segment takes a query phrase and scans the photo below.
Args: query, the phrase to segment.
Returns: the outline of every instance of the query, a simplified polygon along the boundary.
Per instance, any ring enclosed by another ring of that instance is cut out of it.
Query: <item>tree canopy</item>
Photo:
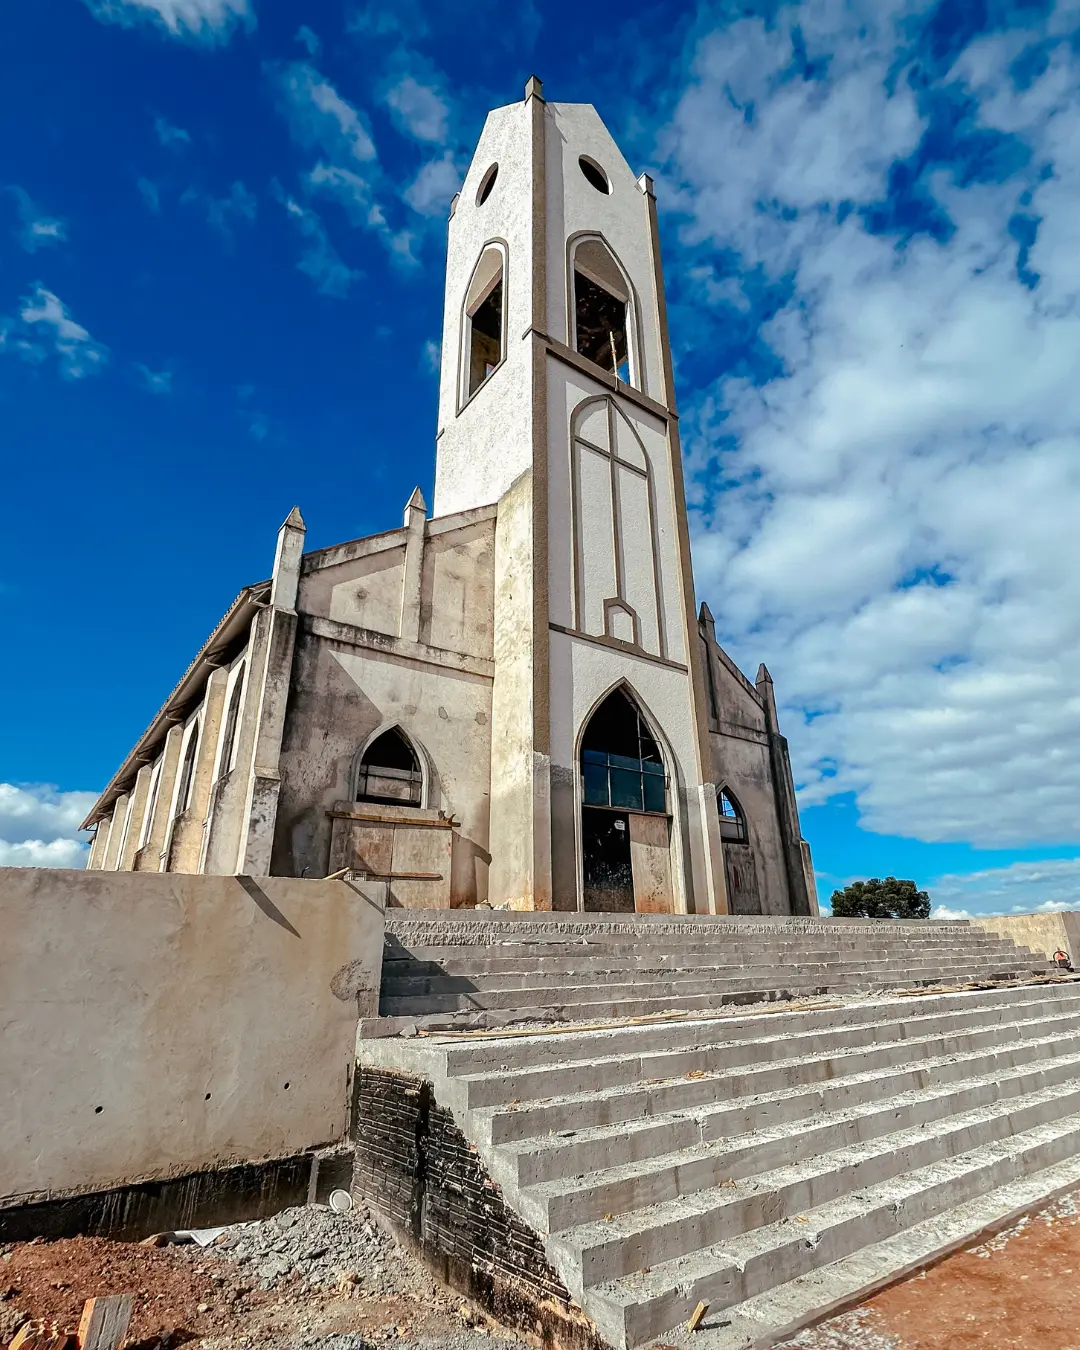
[[[877,878],[852,883],[842,889],[835,890],[830,900],[834,917],[859,917],[889,919],[924,919],[929,917],[931,904],[928,892],[918,889],[914,880],[903,880],[888,875],[884,880]]]

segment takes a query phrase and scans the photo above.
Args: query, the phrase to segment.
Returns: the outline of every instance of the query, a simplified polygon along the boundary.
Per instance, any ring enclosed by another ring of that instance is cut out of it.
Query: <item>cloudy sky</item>
[[[6,620],[0,782],[0,864],[81,865],[77,822],[239,587],[268,574],[277,524],[298,501],[314,547],[388,527],[417,482],[430,494],[445,216],[488,108],[515,99],[534,70],[553,100],[595,102],[632,164],[657,178],[691,496],[697,581],[727,648],[751,675],[763,658],[775,676],[823,896],[848,879],[889,873],[916,878],[948,914],[1080,906],[1080,5],[979,1],[617,6],[450,0],[372,5],[343,0],[40,0],[3,7],[0,110],[9,134],[0,158],[0,412],[7,484],[0,594]]]

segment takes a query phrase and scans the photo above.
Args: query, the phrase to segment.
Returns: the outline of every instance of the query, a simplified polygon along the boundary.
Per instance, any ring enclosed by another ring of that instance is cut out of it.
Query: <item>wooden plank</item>
[[[119,1350],[126,1335],[132,1311],[133,1295],[129,1293],[91,1298],[85,1303],[78,1331],[79,1350]]]

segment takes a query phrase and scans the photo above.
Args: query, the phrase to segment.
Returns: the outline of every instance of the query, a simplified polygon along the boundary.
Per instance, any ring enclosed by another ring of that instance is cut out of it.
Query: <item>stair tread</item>
[[[754,1128],[737,1135],[729,1135],[640,1160],[524,1187],[527,1194],[538,1197],[562,1196],[595,1185],[628,1181],[701,1160],[713,1159],[720,1163],[726,1158],[825,1125],[832,1127],[909,1107],[960,1098],[980,1088],[994,1086],[1003,1091],[1052,1070],[1056,1071],[1054,1087],[1060,1088],[1071,1071],[1080,1087],[1080,1044],[1076,1053],[1039,1060],[1012,1070],[987,1073],[919,1089],[909,1089],[883,1099],[877,1099],[834,1110],[824,1107],[811,1115],[771,1126]],[[1043,1090],[1033,1084],[1028,1090],[1003,1099],[1015,1102],[1020,1097]],[[929,1123],[940,1123],[966,1112],[958,1112]],[[984,1109],[976,1105],[971,1111]]]
[[[611,1221],[591,1221],[560,1233],[556,1241],[567,1250],[587,1251],[592,1247],[606,1247],[640,1234],[693,1219],[754,1197],[771,1195],[785,1187],[854,1166],[882,1154],[895,1154],[897,1150],[917,1145],[932,1135],[958,1134],[976,1125],[1012,1115],[1063,1096],[1061,1088],[1055,1084],[997,1103],[961,1112],[933,1123],[938,1129],[916,1126],[846,1145],[837,1149],[744,1178],[614,1217]],[[899,1170],[896,1176],[907,1176],[922,1168]],[[747,1238],[751,1230],[731,1238],[732,1242]],[[1080,1102],[1080,1081],[1075,1088]]]
[[[957,1177],[982,1164],[985,1155],[1021,1154],[1029,1145],[1058,1136],[1080,1134],[1080,1111],[941,1160],[929,1163],[830,1200],[772,1224],[747,1231],[701,1249],[591,1287],[589,1293],[612,1303],[634,1304],[667,1292],[673,1286],[684,1285],[714,1270],[743,1265],[751,1258],[770,1252],[792,1240],[807,1241],[816,1232],[861,1212],[869,1211],[884,1204],[895,1204],[951,1177]]]

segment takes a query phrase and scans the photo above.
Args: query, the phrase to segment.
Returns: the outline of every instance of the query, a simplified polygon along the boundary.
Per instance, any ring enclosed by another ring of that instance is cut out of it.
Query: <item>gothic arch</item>
[[[349,794],[351,800],[372,800],[372,797],[360,797],[361,777],[366,768],[378,767],[365,763],[371,751],[383,737],[395,733],[403,742],[414,758],[420,777],[418,799],[415,803],[401,799],[401,805],[427,806],[433,789],[434,777],[430,760],[424,748],[408,730],[397,720],[381,723],[368,737],[352,759],[349,778]]]
[[[618,912],[676,912],[683,909],[681,779],[678,764],[667,737],[630,681],[620,677],[599,694],[581,720],[575,735],[574,764],[578,906],[587,911]],[[626,708],[612,707],[612,720],[592,746],[588,743],[598,717],[618,694]],[[630,710],[635,716],[636,730],[619,723]],[[622,744],[630,734],[634,744]]]
[[[749,843],[749,835],[746,814],[733,790],[726,783],[717,788],[716,795],[721,837],[725,842],[740,843]]]
[[[459,321],[458,411],[475,396],[505,360],[507,348],[508,288],[508,246],[502,238],[491,238],[482,245],[463,297]]]
[[[572,411],[570,427],[570,462],[574,626],[584,633],[616,639],[660,657],[667,655],[654,476],[651,461],[639,433],[613,396],[601,395],[585,399]]]
[[[625,306],[624,324],[627,371],[623,382],[645,393],[640,301],[636,290],[627,270],[604,235],[596,231],[582,231],[571,235],[567,240],[566,267],[567,342],[572,349],[595,360],[597,355],[582,350],[583,334],[579,334],[579,299],[577,277],[579,271],[592,288],[598,289]],[[618,374],[618,363],[604,353],[598,363],[610,373]]]

